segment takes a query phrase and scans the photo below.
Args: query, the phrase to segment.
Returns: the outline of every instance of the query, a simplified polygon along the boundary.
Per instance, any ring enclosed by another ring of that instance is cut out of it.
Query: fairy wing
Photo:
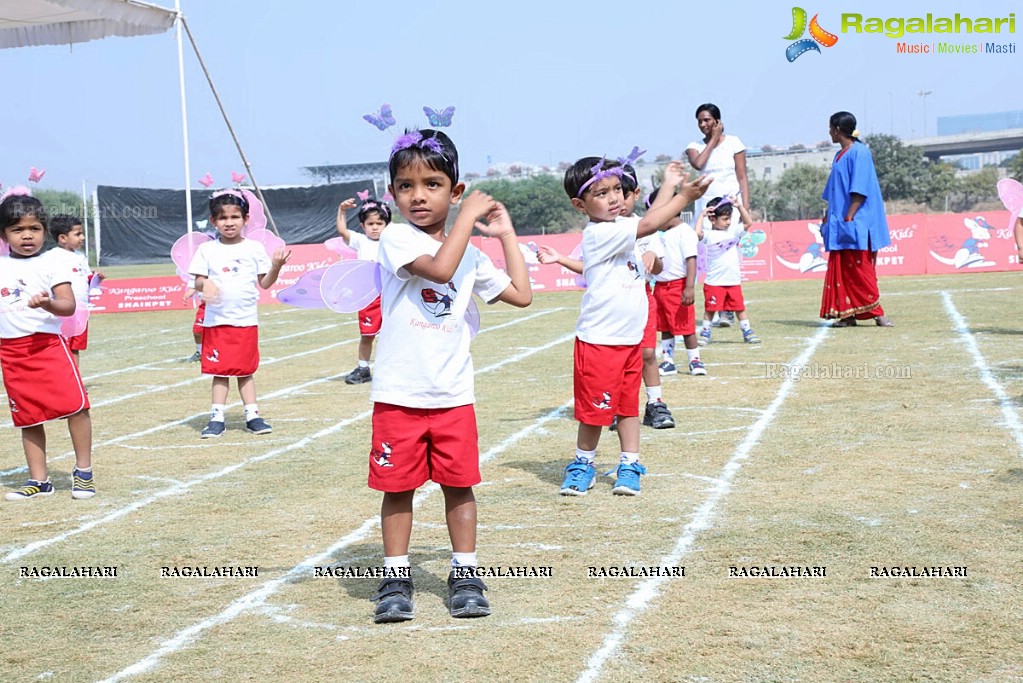
[[[1015,224],[1018,219],[1023,208],[1023,186],[1020,182],[1010,178],[1006,178],[998,181],[997,188],[999,197],[1011,214],[1009,228],[1014,228]]]
[[[342,237],[334,237],[325,241],[324,246],[329,250],[338,254],[339,260],[353,260],[357,259],[357,252],[345,243]]]
[[[380,293],[379,276],[377,272],[379,265],[374,261],[350,260],[336,263],[327,268],[320,281],[320,294],[327,307],[338,313],[355,313],[370,304]]]
[[[192,232],[184,235],[176,240],[171,249],[171,258],[177,268],[177,272],[183,281],[187,283],[189,278],[188,271],[191,262],[200,245],[213,239],[208,234],[197,232]]]
[[[328,267],[324,267],[304,273],[295,284],[278,292],[277,297],[278,301],[295,307],[313,309],[320,309],[328,307],[320,292],[320,282]]]

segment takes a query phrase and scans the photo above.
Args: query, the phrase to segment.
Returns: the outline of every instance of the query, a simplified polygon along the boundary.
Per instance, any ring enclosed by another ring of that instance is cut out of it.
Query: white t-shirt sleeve
[[[497,268],[485,253],[470,245],[467,249],[472,249],[476,260],[476,277],[473,288],[474,293],[489,304],[495,303],[501,294],[511,282],[511,278],[503,271]]]
[[[406,228],[402,225],[394,225],[382,234],[378,254],[378,261],[383,268],[392,273],[401,281],[407,281],[412,277],[412,273],[408,271],[406,267],[421,256],[428,253],[420,240],[415,239],[415,235],[410,232],[413,228]]]
[[[200,276],[209,277],[210,271],[209,262],[207,256],[207,250],[203,248],[205,245],[200,245],[193,256],[188,268],[188,274],[192,276],[194,285],[194,280],[196,276]]]

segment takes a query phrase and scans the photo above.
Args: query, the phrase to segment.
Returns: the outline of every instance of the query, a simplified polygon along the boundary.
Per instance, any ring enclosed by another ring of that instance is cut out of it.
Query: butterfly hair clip
[[[391,106],[386,103],[380,107],[379,111],[374,114],[366,114],[362,118],[376,127],[381,131],[383,131],[397,123],[393,116]]]
[[[369,189],[365,191],[357,191],[357,195],[360,201],[364,202],[369,199],[370,194]]]
[[[439,127],[449,127],[452,123],[452,118],[455,111],[455,106],[450,106],[439,112],[424,105],[423,110],[432,126]]]

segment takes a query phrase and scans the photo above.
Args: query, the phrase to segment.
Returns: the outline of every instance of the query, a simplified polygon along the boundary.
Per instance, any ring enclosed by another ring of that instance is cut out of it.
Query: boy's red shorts
[[[374,336],[379,332],[382,321],[381,300],[379,296],[376,299],[363,309],[359,311],[358,315],[360,334],[364,336]]]
[[[243,377],[253,375],[258,368],[260,359],[258,344],[258,326],[237,327],[224,325],[220,326],[203,328],[201,367],[202,374],[226,377]]]
[[[721,286],[710,285],[704,284],[703,288],[704,292],[704,304],[705,310],[709,312],[730,311],[741,311],[745,310],[745,305],[741,285]]]
[[[0,365],[14,425],[19,428],[31,427],[48,421],[70,416],[90,407],[89,401],[77,367],[64,339],[59,334],[37,333],[29,336],[0,341]]]
[[[635,417],[639,415],[639,398],[642,370],[642,353],[640,345],[616,346],[589,344],[576,338],[574,353],[574,376],[575,420],[588,425],[610,426],[615,415],[623,417]]]
[[[643,348],[657,348],[657,313],[658,307],[649,284],[647,284],[646,290],[648,305],[648,314],[647,321],[641,346]]]
[[[683,336],[695,333],[695,313],[693,304],[682,306],[681,301],[687,278],[665,282],[657,282],[654,289],[654,295],[657,301],[657,330],[663,332],[668,332],[676,336]]]
[[[88,325],[86,325],[86,329],[80,334],[67,339],[68,346],[71,351],[81,351],[87,349],[88,339]]]
[[[197,308],[193,325],[193,334],[202,336],[204,327],[204,319],[206,303],[202,302]]]
[[[430,480],[440,485],[463,488],[481,483],[476,417],[473,404],[456,407],[428,409],[407,407],[375,402],[372,420],[372,445],[369,457],[369,487],[376,490],[395,493],[414,490]]]

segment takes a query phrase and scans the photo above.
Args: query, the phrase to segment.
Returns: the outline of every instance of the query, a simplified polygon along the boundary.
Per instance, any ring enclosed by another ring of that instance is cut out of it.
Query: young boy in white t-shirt
[[[441,131],[427,129],[407,132],[395,142],[389,161],[390,193],[407,223],[394,223],[382,233],[378,257],[381,275],[381,305],[385,322],[378,336],[376,371],[372,379],[370,398],[374,403],[368,486],[383,493],[381,512],[385,575],[374,597],[376,623],[405,621],[415,617],[409,555],[415,490],[432,479],[444,493],[447,524],[453,552],[448,582],[448,612],[455,618],[485,617],[491,613],[483,582],[475,575],[477,510],[473,487],[481,481],[476,417],[474,410],[474,376],[466,311],[474,293],[490,304],[499,300],[523,308],[533,301],[528,273],[510,218],[504,206],[477,190],[462,200],[465,184],[458,182],[458,153],[452,141]],[[486,255],[468,242],[474,227],[501,242],[508,273],[498,270]],[[461,209],[448,235],[444,235],[448,211],[461,200]]]
[[[258,286],[268,290],[278,278],[281,268],[289,259],[292,252],[282,247],[269,258],[263,245],[241,235],[250,210],[243,193],[233,190],[224,190],[213,195],[209,202],[210,220],[219,233],[219,239],[200,244],[189,266],[189,274],[195,278],[194,288],[201,293],[206,304],[203,326],[201,374],[213,375],[211,417],[200,438],[220,437],[226,429],[225,412],[231,377],[235,377],[244,407],[246,430],[254,434],[272,433],[272,427],[259,415],[254,377],[259,365],[258,332]]]
[[[369,197],[367,193],[359,193],[364,202],[358,212],[358,218],[363,234],[348,230],[345,211],[356,207],[355,199],[347,199],[339,205],[336,222],[337,231],[346,244],[356,251],[358,260],[377,262],[380,235],[391,222],[391,210],[387,205]],[[358,322],[361,336],[359,345],[357,366],[345,378],[346,384],[361,384],[371,381],[370,361],[373,342],[381,327],[382,321],[380,298],[378,297],[358,312]]]
[[[757,344],[762,342],[753,331],[746,310],[741,287],[740,255],[738,248],[739,240],[752,224],[751,216],[743,204],[735,201],[734,195],[726,198],[717,197],[708,202],[705,213],[712,230],[704,231],[698,228],[697,233],[707,250],[707,269],[703,287],[705,311],[698,342],[701,347],[710,343],[714,313],[726,311],[735,311],[745,343]],[[741,222],[732,225],[733,207],[738,210]]]
[[[565,469],[561,495],[583,496],[594,486],[596,450],[603,427],[610,425],[617,414],[620,449],[619,465],[607,474],[617,473],[612,492],[617,495],[639,495],[641,475],[647,470],[639,461],[638,398],[642,365],[641,345],[648,314],[643,267],[636,259],[636,239],[655,233],[705,190],[704,178],[688,183],[678,162],[671,163],[665,173],[665,190],[644,217],[620,218],[624,203],[620,165],[595,157],[585,157],[567,170],[563,184],[573,206],[591,220],[584,229],[582,245],[584,274],[587,283],[576,328],[574,359],[575,418],[579,423],[575,458]],[[681,191],[675,196],[675,188],[681,183]]]
[[[89,305],[89,289],[90,279],[93,274],[85,255],[80,251],[85,244],[85,236],[81,220],[75,216],[62,214],[51,217],[48,228],[59,249],[54,250],[54,256],[61,259],[70,269],[72,273],[71,285],[78,306],[87,310]],[[87,349],[88,337],[88,325],[82,332],[67,339],[68,346],[77,366],[79,362],[79,351]],[[100,271],[96,271],[95,275],[100,279],[106,276]]]

